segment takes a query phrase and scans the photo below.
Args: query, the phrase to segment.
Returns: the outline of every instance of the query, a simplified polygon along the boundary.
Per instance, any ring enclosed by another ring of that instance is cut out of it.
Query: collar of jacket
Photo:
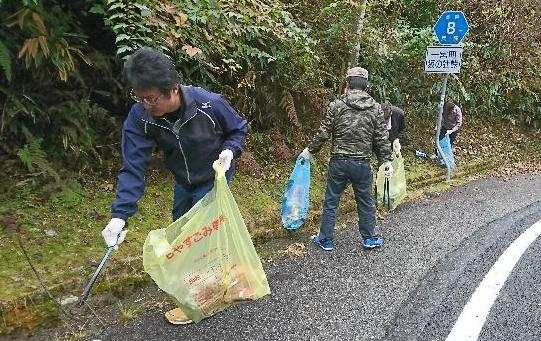
[[[184,115],[185,120],[188,120],[195,116],[197,112],[197,107],[196,102],[193,97],[191,93],[191,86],[180,85],[180,90],[182,93],[182,97],[183,103],[182,103],[185,107],[183,115]]]

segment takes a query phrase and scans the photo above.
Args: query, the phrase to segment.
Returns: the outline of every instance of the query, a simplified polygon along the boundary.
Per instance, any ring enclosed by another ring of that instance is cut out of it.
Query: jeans
[[[214,187],[214,179],[205,183],[194,185],[183,185],[176,183],[174,189],[174,194],[172,215],[174,221],[181,217],[187,212],[201,199]],[[234,165],[231,165],[231,168],[226,173],[226,178],[229,185],[231,183],[234,171]]]
[[[358,220],[358,226],[360,233],[363,238],[376,236],[376,219],[375,215],[376,209],[372,191],[372,170],[369,162],[357,159],[347,158],[331,158],[328,170],[328,176],[319,234],[320,241],[332,241],[334,237],[334,230],[336,218],[336,213],[341,195],[348,185],[351,183],[353,188],[357,208]]]

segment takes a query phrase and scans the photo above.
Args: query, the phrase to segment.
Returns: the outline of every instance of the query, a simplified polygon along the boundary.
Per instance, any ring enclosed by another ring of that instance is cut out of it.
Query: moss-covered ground
[[[52,326],[59,321],[59,313],[45,294],[22,251],[20,242],[51,293],[60,300],[78,296],[100,260],[105,250],[100,232],[109,220],[109,207],[114,198],[114,178],[103,179],[87,174],[84,179],[73,180],[62,192],[44,198],[30,182],[14,183],[9,195],[0,199],[0,213],[4,222],[0,234],[0,333],[8,333],[21,328],[32,331],[41,326]],[[317,156],[312,166],[311,208],[307,224],[296,232],[288,232],[281,227],[280,214],[282,192],[294,163],[292,157],[302,149],[299,143],[288,144],[287,139],[277,144],[275,137],[259,133],[250,138],[247,149],[231,188],[260,255],[265,261],[289,252],[302,252],[302,246],[313,232],[317,231],[321,204],[325,187],[325,177],[328,149]],[[414,118],[411,122],[409,144],[403,146],[408,186],[408,200],[413,200],[429,191],[441,191],[478,177],[490,174],[506,176],[511,173],[539,171],[541,148],[541,133],[532,130],[519,128],[503,122],[471,120],[459,135],[456,150],[457,167],[450,182],[445,182],[445,172],[431,161],[415,158],[414,150],[431,151],[433,132],[428,124]],[[129,236],[112,258],[93,292],[94,296],[121,297],[125,290],[151,281],[143,272],[141,258],[142,246],[148,232],[153,229],[166,227],[171,220],[172,180],[165,170],[153,169],[148,173],[148,185],[137,214],[129,220]],[[341,200],[339,229],[355,221],[353,196],[349,189]],[[126,320],[133,312],[124,307]],[[287,153],[276,153],[284,148],[289,149]],[[380,218],[389,213],[379,212]]]

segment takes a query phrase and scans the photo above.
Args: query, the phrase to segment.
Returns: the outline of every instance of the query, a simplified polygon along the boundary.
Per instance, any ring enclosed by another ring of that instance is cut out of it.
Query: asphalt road
[[[481,281],[499,257],[522,232],[541,219],[541,175],[522,175],[506,180],[499,178],[482,179],[441,194],[433,193],[425,198],[403,205],[379,224],[387,242],[381,250],[366,251],[361,248],[358,230],[353,226],[337,234],[334,252],[325,252],[310,245],[307,256],[287,258],[267,265],[266,270],[272,294],[260,300],[232,307],[196,325],[172,326],[165,321],[161,311],[149,311],[132,323],[109,328],[105,334],[90,339],[104,341],[237,340],[445,340],[462,310]],[[541,251],[541,241],[537,238],[519,260],[492,307],[478,339],[483,341],[506,340],[541,340],[541,263],[538,256]]]

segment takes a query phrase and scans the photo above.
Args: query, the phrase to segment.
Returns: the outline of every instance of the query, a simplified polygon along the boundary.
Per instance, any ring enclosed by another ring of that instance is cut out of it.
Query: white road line
[[[472,341],[477,340],[490,310],[500,291],[512,270],[522,255],[541,233],[541,221],[538,221],[521,234],[505,251],[499,258],[481,282],[464,308],[448,336],[445,341]]]

